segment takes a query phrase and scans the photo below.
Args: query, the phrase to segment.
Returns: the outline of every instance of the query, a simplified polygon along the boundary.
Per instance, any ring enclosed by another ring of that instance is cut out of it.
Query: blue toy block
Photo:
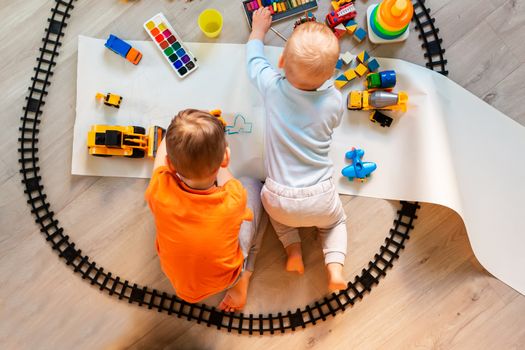
[[[379,67],[380,66],[378,62],[374,57],[373,59],[369,60],[368,64],[367,65],[369,70],[372,71],[376,71]]]
[[[354,38],[358,41],[360,42],[363,41],[367,34],[367,32],[362,28],[358,28],[354,33]]]
[[[354,25],[357,25],[357,22],[356,21],[352,19],[353,20],[350,20],[344,24],[345,26],[346,27]]]
[[[336,64],[336,69],[341,70],[344,64],[344,63],[342,59],[339,59]]]

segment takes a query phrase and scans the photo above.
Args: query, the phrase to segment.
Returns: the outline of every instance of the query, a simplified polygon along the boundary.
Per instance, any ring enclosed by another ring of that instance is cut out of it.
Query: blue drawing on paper
[[[254,123],[248,122],[247,122],[244,116],[240,114],[236,114],[234,117],[233,125],[230,125],[226,126],[226,132],[230,135],[234,134],[247,133],[251,133],[252,131],[252,124]]]

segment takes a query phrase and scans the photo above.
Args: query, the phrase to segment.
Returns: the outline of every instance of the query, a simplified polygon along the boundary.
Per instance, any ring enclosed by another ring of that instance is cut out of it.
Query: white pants
[[[268,177],[261,191],[261,200],[279,239],[285,248],[290,244],[300,242],[299,227],[317,227],[322,242],[325,264],[334,263],[344,264],[347,248],[346,216],[332,179],[326,180],[310,187],[300,188],[287,187],[279,184]]]

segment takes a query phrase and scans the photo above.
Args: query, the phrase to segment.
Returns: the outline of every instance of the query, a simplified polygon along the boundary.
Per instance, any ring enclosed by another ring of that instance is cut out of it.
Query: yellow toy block
[[[364,64],[360,63],[355,69],[355,73],[360,77],[367,73],[368,69]]]
[[[356,24],[354,25],[350,25],[346,26],[346,29],[349,34],[352,35],[354,34],[358,27],[358,25]]]
[[[344,87],[348,82],[349,81],[335,80],[334,82],[334,86],[338,89],[340,89]]]
[[[353,69],[349,69],[343,73],[347,80],[350,81],[357,77],[355,70]]]
[[[357,60],[361,63],[365,64],[368,60],[370,57],[366,50],[362,50],[357,56]]]

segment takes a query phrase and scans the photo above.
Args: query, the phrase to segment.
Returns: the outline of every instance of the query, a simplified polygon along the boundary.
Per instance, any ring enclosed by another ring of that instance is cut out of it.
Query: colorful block
[[[355,69],[355,73],[360,77],[367,73],[368,69],[364,64],[360,63]]]
[[[369,71],[376,71],[379,67],[380,66],[378,62],[374,57],[373,59],[369,60],[368,64],[367,64]]]
[[[334,82],[335,87],[339,89],[340,89],[345,86],[348,82],[344,74],[340,74],[342,75],[338,76]]]
[[[336,64],[336,67],[335,68],[339,70],[342,69],[343,65],[344,65],[344,61],[341,59],[339,59]]]
[[[340,39],[345,35],[347,31],[346,27],[342,24],[340,24],[333,28],[334,33],[338,39]]]
[[[358,62],[361,63],[365,64],[369,59],[370,57],[366,50],[362,50],[356,57]]]
[[[349,81],[344,81],[336,80],[335,79],[334,84],[337,89],[340,89],[344,87],[348,82]]]
[[[356,30],[357,30],[358,26],[357,22],[355,20],[351,20],[347,22],[346,21],[345,25],[347,32],[351,35],[353,35]]]
[[[356,31],[358,28],[357,24],[352,26],[347,26],[346,29],[348,33],[348,34],[353,35],[354,35]]]
[[[354,33],[354,38],[359,42],[363,41],[367,34],[367,33],[364,29],[359,27]]]
[[[354,79],[357,75],[354,69],[348,69],[348,70],[343,73],[343,74],[348,81],[350,81]]]
[[[341,55],[341,59],[342,59],[345,65],[346,65],[350,64],[355,57],[348,51]]]

